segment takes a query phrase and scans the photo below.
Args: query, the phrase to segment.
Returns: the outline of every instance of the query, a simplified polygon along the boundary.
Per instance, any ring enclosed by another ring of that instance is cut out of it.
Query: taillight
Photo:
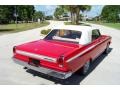
[[[63,67],[64,61],[64,56],[60,56],[57,61],[59,65],[59,67]]]
[[[14,54],[16,50],[16,46],[14,46],[13,48],[13,52]]]

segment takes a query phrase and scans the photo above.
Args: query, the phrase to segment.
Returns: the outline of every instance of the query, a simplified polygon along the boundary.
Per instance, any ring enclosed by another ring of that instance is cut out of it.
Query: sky
[[[102,5],[93,5],[90,11],[86,13],[87,12],[85,12],[88,17],[94,17],[100,15],[103,7],[105,6]]]
[[[36,5],[35,8],[36,11],[42,11],[46,14],[44,15],[53,15],[55,10],[57,7],[57,5]],[[103,5],[92,5],[92,7],[90,11],[88,12],[84,12],[85,15],[87,15],[87,17],[94,17],[100,15],[103,7]]]
[[[44,15],[53,15],[55,10],[57,7],[57,5],[36,5],[35,8],[36,11],[42,11],[46,14]]]

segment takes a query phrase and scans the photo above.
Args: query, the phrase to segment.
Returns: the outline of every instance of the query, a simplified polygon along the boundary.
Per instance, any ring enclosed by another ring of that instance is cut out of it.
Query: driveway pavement
[[[102,34],[107,34],[112,36],[112,43],[110,47],[110,51],[108,55],[107,56],[103,55],[102,55],[99,57],[97,59],[93,64],[88,75],[84,76],[81,76],[77,74],[75,74],[71,77],[66,80],[61,80],[51,77],[49,77],[40,73],[30,70],[24,70],[23,67],[14,63],[11,58],[13,54],[12,55],[12,50],[13,46],[21,44],[27,42],[35,40],[38,40],[44,37],[40,35],[40,31],[43,29],[49,28],[53,26],[63,24],[63,22],[61,21],[49,21],[51,22],[50,25],[43,27],[27,31],[10,34],[8,34],[0,36],[0,84],[36,84],[40,85],[51,84],[78,84],[76,85],[83,84],[120,84],[120,31],[112,28],[106,27],[99,25],[91,24],[92,26],[97,27],[101,29]]]

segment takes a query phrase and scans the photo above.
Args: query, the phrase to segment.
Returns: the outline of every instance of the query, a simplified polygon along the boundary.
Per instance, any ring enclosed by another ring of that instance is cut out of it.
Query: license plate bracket
[[[36,59],[29,58],[29,63],[27,64],[37,67],[41,66],[40,65],[40,60],[36,60]]]

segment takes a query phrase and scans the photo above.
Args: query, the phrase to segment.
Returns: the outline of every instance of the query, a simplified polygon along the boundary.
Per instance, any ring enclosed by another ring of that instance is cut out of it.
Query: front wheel
[[[81,69],[81,73],[82,75],[86,75],[88,73],[90,66],[90,61],[89,59]]]

